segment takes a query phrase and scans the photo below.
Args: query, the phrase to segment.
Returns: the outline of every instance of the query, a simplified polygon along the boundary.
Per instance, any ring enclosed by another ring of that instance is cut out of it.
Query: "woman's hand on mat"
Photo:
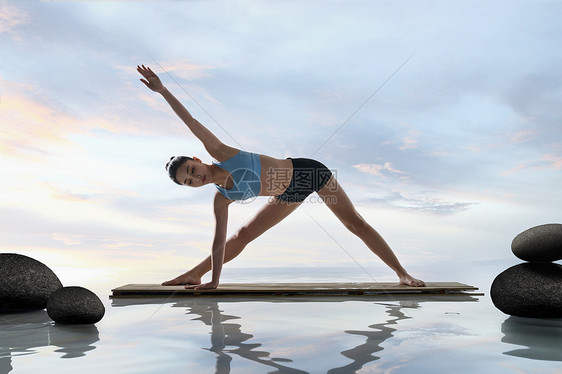
[[[157,75],[148,67],[142,65],[137,67],[137,71],[146,79],[140,79],[140,81],[144,83],[148,88],[155,92],[160,92],[164,90],[164,86]]]
[[[207,282],[209,283],[205,283],[197,285],[189,285],[184,287],[187,289],[194,289],[198,290],[209,289],[215,289],[218,287],[218,283],[216,282]]]

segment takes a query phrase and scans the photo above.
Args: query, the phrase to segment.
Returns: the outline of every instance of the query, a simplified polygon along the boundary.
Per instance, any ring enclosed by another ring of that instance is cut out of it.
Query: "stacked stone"
[[[82,287],[64,287],[53,271],[41,262],[26,256],[12,253],[0,253],[0,313],[11,313],[47,309],[47,315],[56,322],[63,324],[93,324],[99,322],[105,314],[105,309],[100,299],[92,292]]]
[[[562,265],[553,262],[562,259],[562,224],[547,224],[534,227],[520,233],[513,239],[511,247],[514,255],[525,262],[509,268],[498,275],[493,282],[491,288],[491,300],[498,309],[507,314],[520,317],[539,318],[562,318]]]

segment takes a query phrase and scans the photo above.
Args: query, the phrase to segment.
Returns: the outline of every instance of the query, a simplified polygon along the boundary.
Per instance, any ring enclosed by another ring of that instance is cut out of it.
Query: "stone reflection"
[[[211,347],[208,349],[216,354],[216,374],[226,374],[230,373],[230,364],[232,360],[232,355],[237,355],[242,358],[250,360],[263,365],[278,369],[268,373],[291,374],[302,374],[307,372],[289,367],[281,364],[278,362],[291,362],[291,359],[270,357],[270,353],[262,350],[256,350],[262,345],[259,343],[245,343],[254,336],[253,335],[242,332],[242,325],[234,323],[227,323],[227,321],[241,318],[236,316],[228,315],[222,313],[219,308],[218,302],[214,300],[202,300],[202,303],[192,303],[186,306],[189,308],[187,314],[194,314],[200,316],[194,320],[198,320],[211,327]]]
[[[383,323],[374,324],[367,326],[372,330],[360,331],[349,330],[344,332],[353,335],[361,335],[367,338],[364,344],[359,345],[351,349],[341,352],[341,354],[354,361],[347,365],[329,370],[327,374],[341,374],[354,373],[360,370],[366,364],[372,361],[378,360],[380,357],[372,355],[375,353],[383,350],[382,343],[393,336],[393,332],[397,330],[392,325],[397,325],[398,321],[413,318],[407,315],[401,310],[404,308],[410,308],[415,309],[419,307],[418,303],[414,301],[400,301],[398,305],[375,303],[385,306],[386,312],[390,317]]]
[[[522,348],[504,352],[505,355],[514,356],[523,358],[547,361],[562,361],[562,319],[544,319],[526,318],[511,316],[502,323],[501,330],[504,335],[500,342],[521,346]]]
[[[10,373],[13,369],[12,357],[37,353],[35,348],[50,346],[61,347],[55,351],[62,353],[61,358],[71,358],[84,356],[86,352],[95,349],[94,343],[100,340],[97,328],[93,325],[85,325],[65,326],[55,325],[44,310],[31,312],[6,314],[0,314],[0,373]]]

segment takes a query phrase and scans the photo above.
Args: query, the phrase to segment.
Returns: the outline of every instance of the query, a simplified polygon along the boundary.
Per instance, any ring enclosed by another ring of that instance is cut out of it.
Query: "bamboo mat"
[[[200,290],[186,289],[182,286],[164,286],[156,284],[129,284],[113,289],[111,297],[115,298],[124,297],[130,297],[181,296],[185,297],[202,296],[296,296],[300,295],[309,296],[355,296],[385,294],[414,294],[418,295],[431,294],[449,294],[480,295],[464,291],[478,291],[476,287],[456,282],[427,282],[425,287],[413,287],[391,283],[228,283],[220,284],[217,289],[209,290]]]

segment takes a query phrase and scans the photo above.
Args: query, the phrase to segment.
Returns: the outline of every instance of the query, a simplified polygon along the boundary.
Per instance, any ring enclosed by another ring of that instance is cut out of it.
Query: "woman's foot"
[[[400,285],[401,284],[414,287],[426,287],[425,282],[422,281],[414,278],[408,274],[403,275],[405,276],[401,276],[399,277],[400,281]]]
[[[189,273],[191,272],[187,272],[171,280],[162,283],[163,286],[184,285],[196,285],[201,284],[201,277],[197,277],[191,274]]]

